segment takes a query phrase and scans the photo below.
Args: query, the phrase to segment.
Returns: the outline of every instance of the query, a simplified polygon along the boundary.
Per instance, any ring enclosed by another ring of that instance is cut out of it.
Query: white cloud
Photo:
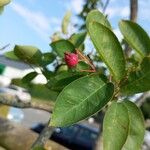
[[[70,0],[72,1],[68,1],[64,2],[60,1],[63,6],[65,6],[67,10],[70,10],[76,13],[76,14],[80,13],[83,7],[84,1],[85,0]]]
[[[54,27],[55,25],[55,29],[59,24],[60,26],[60,20],[54,17],[50,18],[49,18],[42,13],[43,12],[35,11],[31,10],[27,8],[20,4],[16,3],[12,3],[11,6],[14,11],[23,18],[24,18],[27,24],[43,38],[47,40],[48,40],[50,33],[54,31]]]
[[[118,6],[114,7],[108,7],[106,10],[106,15],[107,13],[109,17],[112,18],[116,17],[117,16],[124,18],[124,17],[128,17],[129,15],[129,7],[127,6],[123,7]]]

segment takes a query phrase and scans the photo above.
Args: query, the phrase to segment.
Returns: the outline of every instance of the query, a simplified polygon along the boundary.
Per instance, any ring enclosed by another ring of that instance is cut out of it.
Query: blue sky
[[[74,16],[81,11],[84,0],[28,0],[12,0],[12,3],[6,7],[4,13],[0,17],[0,48],[8,43],[11,43],[10,50],[15,44],[26,45],[33,45],[37,47],[43,51],[49,51],[50,49],[49,45],[50,41],[50,35],[56,31],[59,31],[61,26],[61,21],[64,15],[67,10],[71,10],[73,13],[72,21],[77,23],[78,19]],[[118,28],[118,21],[122,18],[127,19],[129,15],[129,0],[110,0],[110,3],[106,11],[109,17],[110,22],[111,22],[115,32],[119,37],[120,35]],[[139,14],[138,21],[141,26],[150,34],[150,0],[139,0]]]

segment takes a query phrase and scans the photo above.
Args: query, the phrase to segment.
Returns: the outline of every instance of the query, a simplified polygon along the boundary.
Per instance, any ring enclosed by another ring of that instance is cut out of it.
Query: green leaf
[[[90,36],[91,39],[95,47],[101,58],[105,63],[107,65],[115,80],[120,80],[124,77],[125,73],[125,59],[123,53],[122,48],[117,38],[113,32],[106,27],[101,24],[97,23],[98,22],[92,22],[94,23],[90,23],[88,28]]]
[[[29,73],[22,78],[22,82],[24,83],[28,83],[32,81],[38,74],[37,72],[31,72]]]
[[[0,9],[0,15],[3,13],[4,9],[5,8],[1,6]]]
[[[80,72],[82,70],[90,70],[91,68],[88,64],[83,61],[81,61],[77,64],[76,69],[76,70]]]
[[[54,81],[52,85],[51,83],[51,79],[47,84],[47,86],[51,89],[55,91],[62,91],[65,86],[66,86],[75,80],[83,76],[79,74],[75,74],[77,75],[70,75],[70,76],[59,80],[55,82]]]
[[[134,49],[143,57],[150,53],[150,39],[148,35],[144,30],[144,29],[137,24],[133,22],[129,21],[122,20],[119,24],[119,27],[125,39],[132,48]]]
[[[50,44],[50,45],[55,52],[61,57],[64,57],[64,53],[67,51],[68,52],[74,52],[75,48],[73,44],[67,40],[61,40],[54,42]]]
[[[108,109],[105,115],[103,125],[103,146],[104,150],[122,150],[122,148],[124,144],[126,141],[128,135],[129,123],[129,118],[128,114],[127,109],[122,103],[113,102],[109,108]]]
[[[61,65],[57,68],[56,72],[57,70],[57,73],[61,72],[68,71],[68,66],[66,65]]]
[[[118,103],[117,102],[113,102],[106,113],[105,116],[103,124],[103,134],[104,150],[140,150],[143,142],[145,130],[144,125],[144,120],[142,114],[140,110],[135,104],[130,101],[126,100],[126,101]]]
[[[10,51],[8,52],[7,52],[4,54],[5,56],[6,57],[13,60],[18,60],[16,61],[20,60],[14,53],[14,51]]]
[[[56,57],[54,53],[48,53],[50,52],[42,54],[42,65],[46,66],[47,65],[48,65],[54,61]]]
[[[79,48],[84,41],[86,37],[87,32],[86,34],[86,32],[82,32],[82,33],[73,34],[70,38],[69,41],[74,44],[75,47],[78,48]]]
[[[143,92],[150,90],[150,68],[149,70],[150,62],[150,57],[145,57],[142,62],[141,65],[140,70],[134,71],[130,73],[128,78],[124,84],[122,85],[121,90],[122,93],[128,95],[130,95]]]
[[[65,15],[62,22],[62,33],[67,34],[68,34],[68,26],[70,22],[71,16],[72,15],[71,11],[68,11]]]
[[[57,98],[54,110],[52,115],[52,119],[50,125],[53,126],[66,126],[71,125],[92,115],[97,112],[101,109],[108,103],[112,96],[114,91],[114,87],[112,83],[107,83],[101,78],[97,75],[91,75],[83,77],[82,77],[72,82],[67,86],[62,91]]]
[[[86,26],[88,30],[89,28],[89,24],[92,22],[96,22],[100,23],[110,29],[111,29],[111,26],[108,20],[107,19],[100,11],[96,10],[92,10],[91,12],[90,10],[90,14],[89,12],[86,19]]]
[[[39,49],[35,47],[31,46],[24,46],[16,45],[14,49],[14,54],[21,60],[28,63],[35,64],[39,64],[41,63],[41,59],[42,55]]]
[[[10,3],[12,1],[10,0],[0,0],[0,7],[2,7]]]
[[[128,136],[126,142],[123,147],[122,150],[140,150],[143,142],[145,132],[144,121],[143,116],[140,109],[133,103],[130,101],[127,100],[123,102],[124,106],[127,108],[129,117],[129,125]]]

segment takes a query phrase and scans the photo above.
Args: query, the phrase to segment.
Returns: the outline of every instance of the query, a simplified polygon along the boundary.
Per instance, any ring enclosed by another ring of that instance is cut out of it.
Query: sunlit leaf
[[[67,126],[73,124],[90,116],[102,109],[108,102],[111,98],[113,94],[114,88],[113,84],[111,83],[106,83],[103,78],[101,78],[97,75],[90,75],[88,76],[82,77],[72,82],[67,86],[62,91],[57,98],[54,110],[52,115],[52,119],[50,125],[53,126]]]
[[[61,57],[64,57],[64,53],[67,52],[74,52],[75,48],[73,44],[67,40],[60,40],[55,42],[54,42],[50,44],[50,45],[55,52]]]
[[[129,21],[122,20],[119,24],[119,27],[125,39],[132,48],[134,49],[143,57],[150,53],[150,39],[148,35],[144,30],[142,27],[141,27],[136,23]]]
[[[92,10],[91,12],[90,10],[90,14],[89,12],[86,19],[86,26],[88,30],[89,28],[89,24],[92,22],[96,22],[100,23],[110,29],[111,29],[111,26],[108,20],[107,19],[100,11],[96,10]]]
[[[9,51],[4,54],[5,56],[6,57],[13,60],[19,60],[19,59],[14,53],[14,51]]]
[[[14,54],[21,60],[28,63],[35,64],[39,64],[41,63],[41,59],[42,55],[39,49],[35,47],[31,46],[26,46],[16,45],[14,48]]]
[[[84,41],[86,37],[86,32],[81,32],[83,33],[76,33],[75,35],[75,33],[70,37],[69,41],[71,41],[77,49],[78,48],[79,48]]]
[[[10,0],[0,0],[0,7],[2,7],[10,3],[12,1]]]
[[[109,29],[103,25],[99,23],[95,22],[93,22],[89,24],[88,29],[90,36],[91,39],[95,47],[101,58],[108,67],[110,71],[113,76],[117,81],[122,79],[124,77],[125,73],[125,59],[124,57],[122,48],[117,38],[113,32]]]

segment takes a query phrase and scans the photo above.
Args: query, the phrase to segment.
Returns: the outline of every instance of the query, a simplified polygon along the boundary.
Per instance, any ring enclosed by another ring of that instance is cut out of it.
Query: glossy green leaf
[[[122,79],[124,77],[125,73],[125,59],[123,53],[122,48],[117,38],[113,32],[106,27],[99,23],[95,22],[91,23],[90,23],[88,28],[90,36],[90,37],[95,47],[101,58],[105,63],[108,67],[110,71],[113,76],[117,81]]]
[[[65,86],[66,86],[75,80],[83,76],[79,74],[75,74],[77,75],[71,75],[65,78],[61,79],[57,81],[57,80],[51,84],[51,79],[47,84],[47,86],[51,89],[55,91],[62,91]]]
[[[13,60],[17,60],[18,62],[19,58],[14,54],[14,51],[9,51],[4,54],[5,56],[6,57]]]
[[[88,76],[82,77],[74,81],[64,88],[57,98],[50,125],[53,126],[66,126],[71,125],[92,115],[97,112],[108,103],[112,96],[114,91],[114,87],[112,83],[107,83],[101,78],[97,75],[90,75]]]
[[[140,69],[136,71],[131,72],[128,77],[128,78],[124,84],[122,85],[121,90],[122,93],[128,95],[130,95],[143,92],[150,90],[150,68],[149,70],[150,62],[150,57],[145,57],[142,62],[141,65]]]
[[[62,33],[67,34],[68,34],[68,27],[70,22],[71,16],[72,15],[71,11],[68,11],[65,15],[62,22]]]
[[[28,83],[32,81],[38,74],[37,72],[31,72],[29,73],[22,78],[22,82],[24,83]]]
[[[50,45],[55,52],[61,57],[64,57],[64,53],[67,51],[68,52],[74,52],[75,48],[73,44],[67,40],[61,40],[54,42],[50,44]]]
[[[133,22],[129,21],[126,21],[124,20],[119,23],[119,27],[125,39],[132,48],[134,49],[143,57],[150,53],[150,39],[148,35],[144,30],[144,29],[137,24]]]
[[[103,125],[103,149],[106,150],[122,150],[122,148],[126,141],[128,135],[129,123],[129,118],[127,108],[121,103],[113,102],[109,108],[108,109],[105,115]]]
[[[55,60],[56,57],[55,54],[51,53],[47,52],[49,53],[46,53],[42,54],[42,65],[46,66],[47,65],[51,63]]]
[[[41,63],[41,59],[42,55],[39,49],[35,47],[31,46],[26,46],[16,45],[14,48],[14,54],[21,60],[25,62],[33,64],[37,64]]]
[[[111,29],[111,26],[108,20],[107,19],[100,11],[96,10],[92,10],[91,12],[90,10],[90,14],[89,12],[86,19],[86,26],[88,30],[89,28],[89,24],[92,22],[96,22],[100,23],[110,29]]]
[[[133,103],[130,101],[127,100],[123,102],[124,106],[127,108],[129,117],[129,125],[128,136],[126,142],[123,147],[122,150],[141,150],[141,148],[143,141],[145,132],[144,121],[143,116],[140,109]]]
[[[119,102],[113,102],[106,113],[105,116],[103,124],[103,142],[104,150],[140,150],[141,148],[142,143],[143,143],[145,127],[144,129],[144,120],[142,114],[140,110],[135,104],[130,101],[126,100],[127,101]]]
[[[10,0],[0,0],[0,7],[2,7],[10,3],[12,1]]]
[[[73,43],[76,48],[79,48],[84,41],[86,37],[86,32],[81,32],[83,33],[78,33],[74,34],[70,37],[69,41]]]

